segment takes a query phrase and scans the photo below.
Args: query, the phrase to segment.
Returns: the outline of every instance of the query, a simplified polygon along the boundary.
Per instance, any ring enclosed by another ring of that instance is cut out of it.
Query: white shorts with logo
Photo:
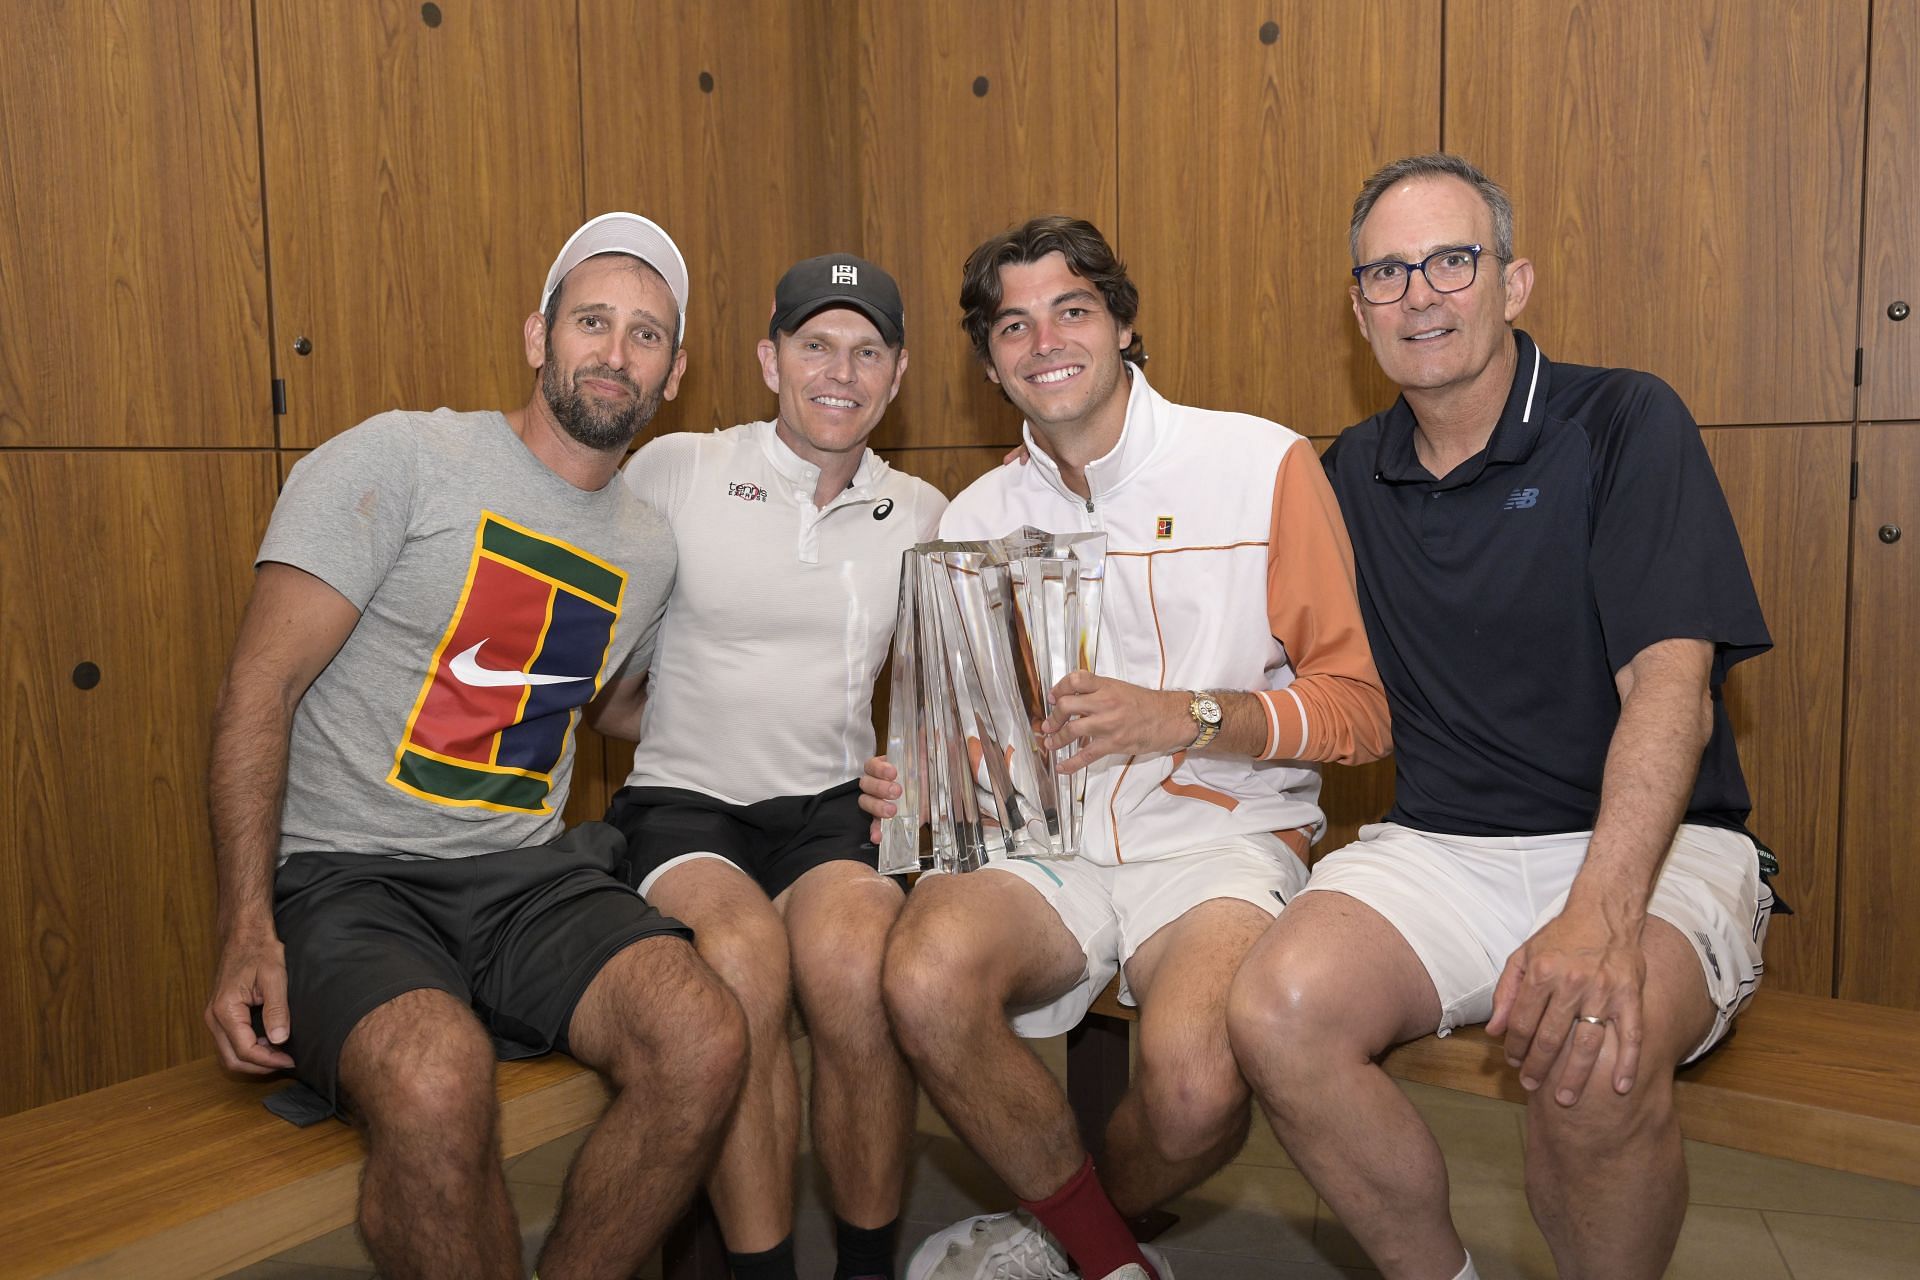
[[[1087,961],[1081,978],[1069,992],[1043,1004],[1013,1013],[1011,1029],[1026,1038],[1044,1038],[1064,1033],[1079,1023],[1094,1000],[1118,972],[1121,979],[1119,995],[1123,1003],[1134,1004],[1123,967],[1146,940],[1195,906],[1217,898],[1246,901],[1273,916],[1306,885],[1307,867],[1279,837],[1257,834],[1227,839],[1194,852],[1114,866],[1076,858],[1061,860],[1019,858],[993,862],[971,874],[1003,873],[1017,876],[1040,892],[1078,942]]]
[[[1318,861],[1305,891],[1341,891],[1377,911],[1408,941],[1435,984],[1443,1009],[1437,1035],[1490,1018],[1493,992],[1507,959],[1526,939],[1563,910],[1574,877],[1584,862],[1591,831],[1528,837],[1472,837],[1432,833],[1383,822],[1361,828],[1356,842]],[[1756,989],[1763,969],[1762,947],[1773,902],[1772,890],[1760,878],[1754,841],[1739,831],[1691,824],[1680,826],[1653,890],[1648,913],[1676,927],[1697,953],[1717,1018],[1710,1032],[1686,1059],[1697,1058],[1719,1040]]]

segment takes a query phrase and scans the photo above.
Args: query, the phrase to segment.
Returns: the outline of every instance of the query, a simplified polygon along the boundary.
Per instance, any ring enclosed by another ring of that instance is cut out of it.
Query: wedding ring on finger
[[[1603,1027],[1609,1020],[1605,1018],[1588,1015],[1576,1015],[1575,1021]]]

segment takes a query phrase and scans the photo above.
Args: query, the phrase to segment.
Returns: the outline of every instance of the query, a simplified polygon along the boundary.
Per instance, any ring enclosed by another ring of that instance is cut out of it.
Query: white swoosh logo
[[[487,641],[483,640],[457,655],[450,662],[449,669],[457,680],[472,687],[534,686],[575,682],[592,678],[587,676],[563,676],[531,673],[518,670],[498,670],[481,666],[476,656]]]

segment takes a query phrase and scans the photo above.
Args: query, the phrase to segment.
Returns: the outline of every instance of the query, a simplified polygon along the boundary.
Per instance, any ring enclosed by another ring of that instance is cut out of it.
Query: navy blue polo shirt
[[[1597,815],[1605,757],[1621,709],[1613,675],[1646,646],[1670,638],[1705,638],[1716,645],[1711,677],[1713,724],[1685,821],[1740,828],[1751,807],[1721,694],[1728,669],[1772,646],[1733,521],[1693,418],[1673,389],[1649,373],[1550,363],[1525,333],[1516,331],[1517,373],[1499,422],[1482,452],[1439,479],[1421,465],[1414,447],[1415,417],[1406,400],[1345,431],[1323,458],[1353,541],[1364,622],[1391,708],[1397,777],[1392,821],[1423,830],[1474,836],[1529,835],[1591,830]]]

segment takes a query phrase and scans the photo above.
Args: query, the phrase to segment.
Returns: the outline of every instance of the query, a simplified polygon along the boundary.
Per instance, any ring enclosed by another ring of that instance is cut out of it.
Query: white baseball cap
[[[679,338],[684,338],[689,280],[685,259],[669,235],[651,220],[629,212],[610,212],[597,216],[578,228],[567,241],[548,272],[539,307],[543,315],[565,276],[583,261],[604,253],[621,253],[637,257],[658,271],[669,287],[679,310]]]

